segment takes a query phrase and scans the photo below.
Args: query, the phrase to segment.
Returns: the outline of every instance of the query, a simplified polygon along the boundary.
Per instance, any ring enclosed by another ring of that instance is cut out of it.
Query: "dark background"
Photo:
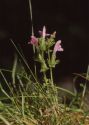
[[[32,0],[33,19],[33,23],[35,32],[35,35],[38,35],[38,30],[41,30],[44,25],[47,27],[47,33],[51,33],[56,30],[57,34],[57,40],[60,39],[62,40],[62,45],[64,49],[64,52],[60,54],[57,54],[58,58],[61,60],[60,65],[58,65],[55,71],[57,77],[60,74],[66,75],[75,72],[79,73],[86,72],[89,61],[89,57],[88,30],[88,1],[74,0],[46,0]],[[4,68],[10,67],[13,61],[14,49],[14,48],[9,39],[12,38],[16,44],[19,44],[23,50],[24,54],[27,59],[29,64],[32,65],[32,48],[27,44],[31,34],[31,23],[30,16],[29,1],[27,0],[0,0],[0,67],[6,67]]]

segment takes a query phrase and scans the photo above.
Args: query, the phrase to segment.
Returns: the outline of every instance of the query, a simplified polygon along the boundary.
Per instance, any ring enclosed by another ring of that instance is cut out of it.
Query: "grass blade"
[[[0,114],[0,119],[7,125],[12,125],[1,115]]]

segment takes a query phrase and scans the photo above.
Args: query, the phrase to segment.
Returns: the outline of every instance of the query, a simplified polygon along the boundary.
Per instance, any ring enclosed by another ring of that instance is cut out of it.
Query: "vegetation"
[[[52,71],[53,73],[53,69],[59,62],[59,61],[56,57],[57,52],[62,53],[63,49],[61,45],[61,41],[59,39],[56,43],[55,40],[56,32],[49,34],[46,33],[46,29],[47,28],[43,27],[43,30],[38,33],[40,33],[40,37],[38,38],[33,35],[32,34],[31,39],[29,43],[33,46],[34,56],[34,71],[31,70],[24,57],[16,46],[12,40],[11,41],[16,49],[19,57],[18,59],[16,55],[15,58],[12,71],[3,69],[0,70],[0,73],[7,88],[7,90],[5,90],[3,85],[1,82],[0,87],[0,88],[2,95],[0,98],[0,125],[89,125],[89,112],[86,108],[84,104],[84,100],[86,89],[86,85],[81,87],[83,87],[83,91],[80,96],[78,93],[73,93],[69,91],[59,87],[54,83],[53,76]],[[60,95],[61,90],[68,94],[72,97],[70,102],[68,106],[66,103],[66,94],[64,100]],[[37,62],[40,66],[40,74],[42,79],[39,78],[37,72],[37,68],[36,66]],[[4,73],[6,72],[10,73],[10,79],[12,79],[8,81]],[[89,76],[87,74],[87,76],[82,76],[86,79],[89,80]]]
[[[39,33],[40,37],[37,38],[34,34],[33,28],[32,13],[31,0],[29,0],[30,12],[31,16],[32,28],[32,34],[31,39],[28,43],[33,46],[34,58],[34,71],[32,70],[31,69],[26,60],[23,54],[23,52],[22,54],[14,43],[12,39],[10,40],[18,53],[15,55],[15,59],[14,61],[12,70],[2,69],[0,69],[0,100],[0,125],[89,125],[89,112],[88,103],[89,105],[88,97],[89,93],[86,86],[88,81],[89,81],[89,67],[87,73],[82,75],[78,74],[74,74],[77,76],[73,78],[76,80],[78,76],[83,77],[85,80],[85,85],[81,84],[82,89],[82,93],[77,93],[77,91],[74,93],[58,86],[54,83],[53,70],[58,63],[59,63],[59,61],[56,56],[58,52],[60,55],[62,51],[64,51],[61,45],[61,40],[55,41],[56,32],[55,32],[51,34],[46,33],[46,29],[44,25],[42,32],[40,30]],[[69,104],[66,103],[67,97],[67,93],[71,98]],[[65,92],[64,96],[61,96],[61,92]],[[39,64],[40,68],[40,73],[39,68],[37,68],[37,64]],[[9,79],[8,81],[7,74],[9,74]],[[39,78],[38,72],[39,73],[41,77]]]

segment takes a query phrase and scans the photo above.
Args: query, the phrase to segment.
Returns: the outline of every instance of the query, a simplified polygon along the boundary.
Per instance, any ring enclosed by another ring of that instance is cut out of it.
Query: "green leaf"
[[[45,63],[43,63],[41,64],[41,68],[40,72],[45,72],[49,69]]]
[[[39,48],[41,51],[45,51],[46,49],[46,43],[45,39],[41,38],[39,40]]]

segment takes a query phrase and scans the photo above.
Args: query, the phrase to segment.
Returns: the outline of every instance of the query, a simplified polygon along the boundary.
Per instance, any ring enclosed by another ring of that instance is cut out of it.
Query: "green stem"
[[[57,89],[67,93],[73,96],[74,97],[76,97],[76,94],[66,89],[60,87],[56,87]]]
[[[37,78],[37,71],[36,62],[34,62],[34,69],[36,80]],[[33,50],[34,56],[36,52],[35,47],[34,45],[33,48]]]
[[[81,109],[84,103],[84,99],[86,91],[86,82],[85,85],[84,84],[83,89],[81,101],[80,107]]]
[[[34,33],[33,22],[32,9],[32,7],[31,0],[29,0],[29,5],[30,11],[30,15],[32,27],[32,35],[34,35]]]
[[[47,79],[46,72],[43,72],[44,80],[47,85]],[[42,51],[42,57],[44,60],[44,51]]]
[[[46,74],[47,73],[43,72],[44,78],[45,83],[47,84],[47,79]]]
[[[50,71],[51,83],[53,86],[53,78],[52,67],[50,67]],[[50,53],[48,49],[48,57],[49,63],[51,61],[50,57]]]
[[[53,84],[53,77],[52,68],[50,66],[50,71],[51,81],[52,86]]]
[[[11,38],[10,40],[14,46],[16,50],[20,56],[24,63],[26,65],[30,72],[32,76],[36,82],[37,84],[38,82],[32,71],[27,62],[25,58],[20,52],[15,44]]]
[[[34,36],[34,32],[33,21],[32,11],[32,7],[31,0],[29,0],[29,4],[30,12],[31,23],[32,27],[32,36]],[[35,76],[37,79],[37,72],[36,63],[34,63]],[[35,55],[35,46],[33,46],[33,51]]]

